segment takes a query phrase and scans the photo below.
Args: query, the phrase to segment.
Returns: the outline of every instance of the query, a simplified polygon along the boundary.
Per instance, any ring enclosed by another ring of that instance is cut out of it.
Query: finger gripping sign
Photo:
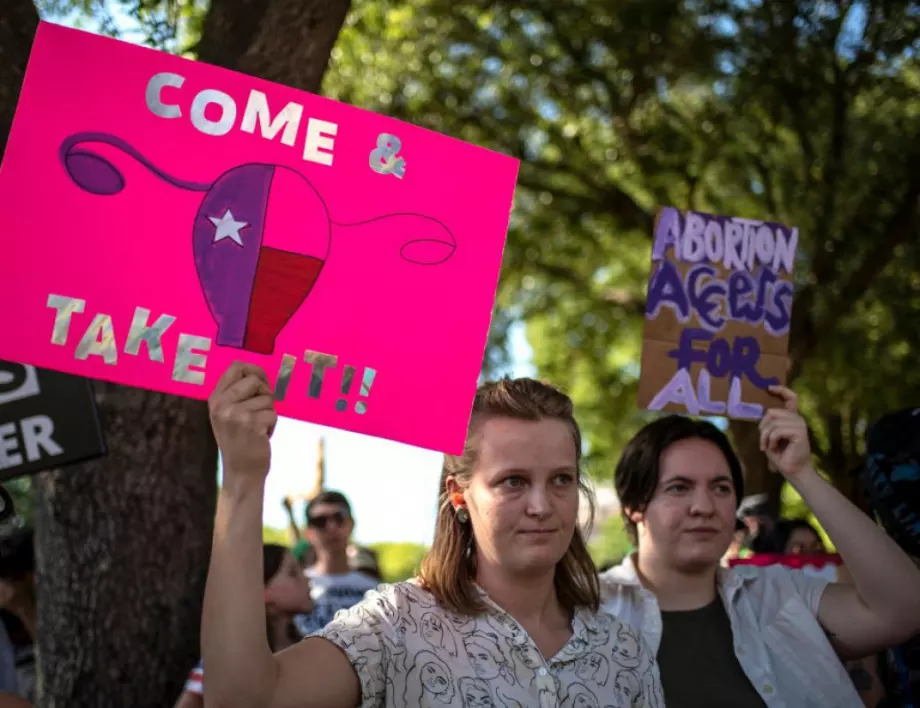
[[[652,269],[648,287],[641,370],[638,397],[641,408],[752,420],[760,419],[765,408],[782,406],[781,400],[767,392],[768,386],[786,383],[788,336],[792,309],[794,264],[799,230],[770,222],[664,208],[657,213],[652,251]]]
[[[0,282],[3,309],[0,358],[193,398],[206,398],[231,362],[240,359],[262,366],[271,378],[280,415],[448,452],[461,452],[484,351],[518,168],[518,161],[408,124],[293,89],[138,46],[43,22],[38,30],[0,173],[0,202],[5,208],[0,244],[7,267]]]

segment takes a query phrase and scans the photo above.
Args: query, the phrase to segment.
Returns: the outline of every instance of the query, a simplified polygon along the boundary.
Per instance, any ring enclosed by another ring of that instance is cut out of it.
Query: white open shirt
[[[718,570],[717,585],[729,617],[735,642],[735,653],[743,670],[769,708],[861,708],[863,704],[847,672],[817,620],[820,598],[829,581],[825,579],[780,566],[737,566]],[[632,556],[628,556],[620,565],[601,574],[602,609],[639,630],[656,656],[660,645],[662,630],[661,612],[654,594],[642,586],[636,573]]]

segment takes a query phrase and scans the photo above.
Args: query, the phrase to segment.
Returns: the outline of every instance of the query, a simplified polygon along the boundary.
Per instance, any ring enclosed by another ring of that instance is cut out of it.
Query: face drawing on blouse
[[[606,685],[609,675],[609,663],[607,658],[598,652],[592,652],[578,659],[575,666],[576,675],[582,680],[588,682],[593,682],[602,686]]]
[[[407,677],[406,692],[404,699],[406,705],[424,705],[433,700],[445,705],[451,705],[455,697],[455,689],[452,676],[446,664],[432,652],[422,651],[414,658],[414,664]]]
[[[523,632],[519,625],[509,616],[503,613],[492,613],[488,618],[488,622],[494,625],[499,634],[505,634],[509,636],[513,642],[524,641],[522,636]]]
[[[495,679],[500,675],[501,667],[505,662],[498,644],[493,635],[474,634],[464,638],[463,642],[468,656],[478,677],[487,680]]]
[[[456,645],[454,639],[449,633],[445,633],[442,619],[436,614],[432,612],[427,612],[421,617],[420,626],[420,633],[427,643],[434,648],[439,649],[444,648],[451,656],[456,656]]]
[[[620,671],[616,676],[614,686],[615,692],[619,700],[624,702],[626,705],[630,704],[631,699],[639,694],[640,688],[638,679],[634,673],[630,671]]]
[[[515,645],[512,650],[518,656],[525,667],[534,671],[541,667],[543,663],[538,651],[535,647],[529,644]]]
[[[374,616],[365,610],[361,609],[342,618],[341,627],[332,634],[344,646],[365,652],[372,652],[379,651],[374,628],[379,622],[379,618]]]
[[[421,672],[421,676],[423,684],[428,691],[439,696],[447,692],[449,685],[449,678],[441,666],[433,662],[430,662],[422,666]]]
[[[637,637],[625,627],[621,627],[617,632],[617,644],[614,649],[613,656],[614,661],[621,666],[627,668],[638,668],[640,661],[640,647]]]
[[[447,616],[450,623],[459,634],[468,634],[474,630],[474,621],[468,617],[451,613]]]
[[[465,677],[460,679],[459,684],[459,688],[463,702],[463,708],[495,708],[487,685],[484,680]]]
[[[344,631],[361,630],[363,629],[369,632],[373,631],[372,628],[380,624],[380,619],[377,614],[362,607],[353,613],[349,613],[343,617],[340,623]]]
[[[436,605],[432,598],[428,597],[421,593],[408,593],[406,599],[413,607],[413,612],[422,609],[433,609]]]
[[[605,647],[610,643],[611,627],[598,623],[598,625],[594,631],[588,633],[585,643],[593,647]]]
[[[574,653],[580,653],[586,651],[589,646],[589,641],[581,636],[573,634],[566,646],[568,650]],[[596,646],[593,642],[590,646]]]
[[[595,696],[588,694],[580,694],[575,697],[572,704],[573,708],[600,708],[597,698]]]
[[[423,614],[421,621],[421,634],[428,642],[435,646],[440,646],[443,638],[443,626],[440,618],[430,612]]]
[[[659,706],[664,706],[664,700],[662,687],[660,681],[656,681],[654,675],[650,671],[645,673],[642,681],[644,694],[652,705]]]
[[[568,693],[565,699],[562,703],[562,708],[600,708],[600,704],[596,696],[583,685],[576,683],[569,687]]]

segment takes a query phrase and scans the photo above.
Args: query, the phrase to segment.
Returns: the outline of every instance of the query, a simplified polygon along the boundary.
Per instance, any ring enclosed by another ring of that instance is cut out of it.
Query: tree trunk
[[[35,484],[38,614],[37,632],[40,669],[38,705],[47,708],[121,706],[160,708],[171,705],[180,694],[184,678],[199,658],[200,611],[209,556],[216,495],[217,449],[210,428],[206,406],[197,401],[99,382],[95,388],[111,453],[104,459],[39,475]]]
[[[767,493],[771,513],[778,514],[780,502],[780,494],[784,479],[779,473],[775,473],[770,470],[766,456],[760,449],[758,424],[752,422],[736,420],[731,420],[729,424],[730,433],[744,470],[745,490],[745,495],[761,493]]]
[[[35,480],[36,556],[39,612],[37,630],[40,670],[38,705],[44,708],[77,708],[123,706],[161,708],[174,705],[188,671],[199,658],[200,616],[215,510],[217,453],[204,403],[100,382],[96,390],[111,454],[102,460],[42,474]],[[199,49],[202,60],[298,88],[317,92],[350,0],[214,0],[206,18]],[[34,5],[26,0],[1,0],[0,5],[0,147],[4,146],[38,19]]]
[[[203,27],[202,37],[196,49],[200,60],[314,93],[319,91],[329,57],[351,4],[349,0],[214,0]]]
[[[4,152],[26,66],[27,60],[38,23],[39,17],[32,0],[2,0],[0,12],[0,157]]]

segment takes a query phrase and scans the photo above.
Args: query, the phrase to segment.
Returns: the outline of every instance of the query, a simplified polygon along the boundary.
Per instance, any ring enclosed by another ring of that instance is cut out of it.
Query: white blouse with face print
[[[381,586],[358,605],[338,613],[332,623],[313,635],[325,638],[344,650],[360,679],[362,694],[361,708],[432,707],[455,706],[465,708],[603,708],[636,707],[663,708],[664,703],[657,665],[651,652],[636,631],[607,614],[579,610],[573,620],[573,636],[555,656],[545,660],[534,642],[513,618],[482,595],[490,610],[479,617],[459,616],[440,607],[431,594],[411,582]]]

